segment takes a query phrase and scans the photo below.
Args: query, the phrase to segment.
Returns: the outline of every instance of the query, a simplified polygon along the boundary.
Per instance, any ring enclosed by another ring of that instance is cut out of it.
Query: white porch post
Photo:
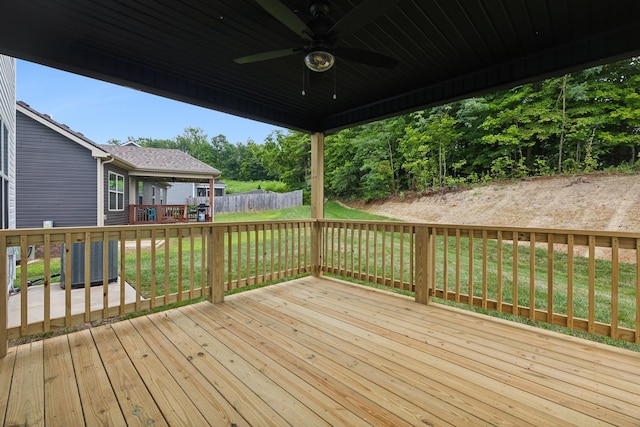
[[[324,219],[324,134],[320,132],[316,132],[311,135],[311,217],[314,222],[311,229],[311,274],[318,277],[322,276],[321,265],[322,267],[322,224],[316,220]]]

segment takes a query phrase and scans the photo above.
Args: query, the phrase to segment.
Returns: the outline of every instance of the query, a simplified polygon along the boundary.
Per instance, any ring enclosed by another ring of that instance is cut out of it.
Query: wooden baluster
[[[592,334],[595,333],[595,236],[588,236],[589,247],[588,288],[588,324],[587,331]]]

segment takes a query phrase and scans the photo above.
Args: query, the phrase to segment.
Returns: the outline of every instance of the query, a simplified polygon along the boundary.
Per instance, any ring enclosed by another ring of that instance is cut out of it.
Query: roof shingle
[[[163,172],[190,173],[205,174],[214,176],[218,176],[222,173],[215,168],[179,150],[175,149],[154,148],[140,147],[133,145],[122,146],[110,145],[99,145],[103,150],[128,163],[134,166],[137,171]]]

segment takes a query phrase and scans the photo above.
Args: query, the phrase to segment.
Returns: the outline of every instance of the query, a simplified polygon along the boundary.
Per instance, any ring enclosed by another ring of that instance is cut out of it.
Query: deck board
[[[409,298],[330,279],[304,278],[227,297],[225,303],[214,305],[206,302],[10,348],[7,356],[0,360],[0,417],[4,425],[211,425],[215,426],[284,425],[423,425],[640,425],[640,354],[444,306],[416,304]]]
[[[489,423],[496,422],[496,418],[504,421],[513,418],[513,407],[522,407],[523,403],[514,400],[510,397],[519,391],[508,384],[496,384],[474,370],[469,361],[454,354],[446,354],[438,348],[428,349],[428,345],[408,336],[405,324],[401,330],[393,332],[382,328],[374,329],[375,334],[371,334],[366,338],[358,338],[355,342],[362,343],[365,354],[375,354],[383,361],[387,361],[387,369],[397,374],[404,367],[410,369],[403,380],[406,384],[415,378],[421,378],[431,386],[433,392],[441,402],[438,407],[446,406],[447,401],[458,406],[451,409],[455,418],[449,420],[455,425],[475,423],[470,419],[457,419],[465,413],[470,413]],[[326,308],[327,304],[319,304],[314,310],[330,311],[339,318],[333,321],[336,336],[343,336],[354,330],[370,331],[375,319],[364,316],[359,321],[353,312],[342,315],[335,311]],[[512,421],[517,425],[528,424],[532,411],[528,408],[522,412],[527,415]],[[479,402],[482,399],[486,399],[493,407],[481,413]],[[435,354],[438,359],[430,359],[428,363],[420,363],[426,358]],[[300,321],[313,313],[302,311]],[[419,401],[427,406],[432,399],[423,398]],[[453,388],[447,387],[450,381],[456,382],[457,387]],[[496,416],[497,408],[503,406],[503,411]],[[268,303],[273,304],[275,299],[270,298]],[[482,423],[476,419],[475,424]],[[343,343],[342,348],[347,344]]]
[[[276,382],[242,357],[240,353],[245,353],[252,350],[247,342],[239,340],[230,340],[225,336],[226,347],[218,347],[215,356],[220,362],[224,363],[237,380],[245,384],[258,397],[289,423],[293,425],[305,425],[309,426],[322,425],[328,424],[301,402],[298,398],[288,391],[291,380],[288,376],[278,378],[280,383]],[[190,308],[186,313],[198,325],[191,330],[205,339],[212,337],[203,326],[212,321],[212,316],[202,315],[196,308]],[[224,336],[225,329],[220,329],[220,334]],[[219,311],[215,310],[215,314],[219,315]],[[227,328],[228,322],[223,328]]]
[[[5,425],[11,426],[22,425],[44,425],[44,391],[43,382],[44,372],[43,341],[20,345],[16,350],[16,358],[10,392],[8,399],[6,412]]]
[[[84,330],[68,335],[70,350],[76,374],[75,379],[77,383],[80,397],[84,411],[85,423],[89,425],[123,425],[124,417],[117,403],[114,392],[104,368],[100,354],[95,346],[90,330]],[[57,396],[47,396],[49,399],[57,400]],[[56,405],[52,405],[52,409],[57,409]]]
[[[53,399],[45,399],[45,425],[63,425],[67,426],[82,425],[84,421],[83,412],[77,384],[75,380],[75,371],[67,336],[59,336],[44,341],[44,358],[47,362],[44,366],[44,395],[57,397]]]
[[[406,423],[418,424],[424,420],[436,424],[448,423],[447,412],[452,412],[446,402],[429,410],[421,406],[416,402],[429,400],[430,396],[417,387],[407,382],[396,382],[397,372],[391,372],[378,364],[369,362],[366,358],[347,351],[347,347],[350,342],[366,340],[365,335],[357,332],[345,331],[336,335],[330,334],[331,325],[323,319],[306,316],[306,321],[312,320],[314,326],[311,332],[303,319],[292,326],[280,321],[273,321],[278,315],[272,311],[271,319],[258,313],[263,310],[255,304],[248,304],[246,313],[252,313],[252,317],[261,321],[270,331],[262,331],[262,335],[275,342],[280,342],[282,347],[289,347],[296,357],[309,359],[310,363],[323,371],[324,375],[329,375],[341,382],[348,388],[358,391],[361,397],[372,393],[377,396],[376,402],[359,402],[360,406],[370,406],[374,404],[385,408],[395,405],[397,414]],[[478,419],[463,418],[456,421],[467,424]]]
[[[254,342],[259,348],[265,348],[268,353],[274,355],[279,364],[285,366],[296,376],[307,381],[311,380],[318,385],[307,394],[299,395],[299,398],[305,401],[317,398],[325,383],[332,390],[332,394],[338,401],[348,399],[355,407],[363,408],[361,419],[387,423],[401,423],[402,419],[398,417],[392,412],[378,406],[375,402],[367,400],[358,392],[357,388],[346,386],[337,380],[334,372],[328,372],[319,365],[314,353],[309,351],[300,350],[300,346],[296,343],[274,334],[270,334],[259,326],[255,321],[247,325],[240,325],[237,321],[225,323],[225,327],[230,330],[233,335],[241,337],[249,342]],[[230,313],[235,318],[243,319],[235,310]],[[287,380],[287,376],[279,381]]]
[[[165,362],[144,340],[143,333],[135,328],[134,323],[139,325],[140,322],[115,322],[112,327],[140,376],[169,425],[206,425],[207,421],[194,402],[168,370],[175,368]]]
[[[553,359],[547,359],[548,366],[537,360],[523,360],[522,350],[518,349],[511,351],[508,346],[499,345],[490,339],[494,328],[476,331],[472,334],[462,331],[452,334],[451,320],[443,316],[438,324],[433,316],[428,325],[418,321],[404,310],[397,310],[390,314],[388,307],[379,305],[379,301],[351,298],[350,306],[353,310],[342,319],[343,325],[354,319],[359,319],[363,328],[368,328],[370,324],[379,326],[378,336],[388,335],[390,330],[399,343],[415,348],[411,341],[427,336],[436,340],[438,348],[433,354],[484,375],[491,376],[491,372],[501,372],[500,375],[509,374],[509,381],[504,381],[529,393],[534,392],[540,396],[553,396],[560,401],[565,394],[579,399],[559,407],[547,403],[547,410],[553,413],[559,410],[558,417],[574,422],[582,417],[582,412],[605,413],[608,420],[616,422],[629,422],[631,417],[637,416],[637,399],[640,394],[640,388],[631,382],[618,379],[615,384],[607,383],[593,382],[591,377],[569,365],[553,367],[559,363]],[[301,298],[298,305],[304,301],[319,300],[316,310],[326,310],[332,302],[314,295],[307,299]],[[295,301],[295,292],[279,293],[289,301]],[[534,395],[530,399],[533,406],[544,405],[544,401],[536,400]],[[426,352],[431,351],[421,343],[417,348]],[[479,385],[487,384],[486,379],[480,378]],[[508,394],[519,393],[519,390],[510,390]],[[268,291],[277,294],[277,287]],[[397,331],[403,330],[406,340]],[[481,333],[487,336],[477,338]],[[533,359],[543,359],[534,355]]]
[[[216,338],[219,327],[212,323],[204,326],[210,333],[205,335],[203,330],[194,332],[194,327],[197,323],[185,316],[183,310],[177,310],[166,313],[172,322],[162,322],[160,327],[169,335],[176,346],[186,359],[190,361],[215,387],[250,425],[272,425],[285,424],[285,420],[275,411],[256,395],[248,385],[238,380],[228,368],[224,360],[220,360],[215,357],[219,349],[226,347],[224,342]]]
[[[8,400],[10,395],[10,391],[16,356],[17,351],[10,351],[4,358],[0,358],[0,420],[5,420]]]
[[[321,340],[322,333],[332,333],[339,349],[349,355],[356,361],[379,367],[402,381],[403,390],[410,391],[411,397],[419,399],[418,402],[426,404],[436,399],[443,403],[426,409],[440,413],[455,425],[479,423],[482,418],[495,422],[509,420],[518,425],[526,425],[528,421],[515,417],[511,414],[504,412],[499,418],[495,416],[497,406],[503,406],[509,403],[488,395],[489,404],[485,404],[476,397],[468,397],[472,395],[483,397],[487,396],[487,390],[481,387],[475,387],[466,379],[460,379],[457,383],[450,373],[434,368],[429,364],[422,363],[421,359],[413,359],[389,347],[388,343],[384,338],[366,335],[366,329],[358,330],[356,326],[338,328],[324,321],[320,334],[315,324],[320,320],[314,317],[314,325],[306,325],[302,323],[309,313],[301,312],[295,328],[308,334],[315,339]],[[247,304],[248,308],[258,310],[256,304]],[[445,384],[453,380],[457,388]],[[469,412],[474,415],[469,417],[465,412]],[[369,373],[365,369],[364,376]],[[506,409],[512,410],[507,405]]]
[[[168,426],[160,410],[145,385],[140,379],[138,373],[111,327],[95,328],[91,330],[95,345],[102,358],[104,368],[124,418],[128,425],[143,425]]]
[[[153,321],[147,317],[142,317],[135,320],[134,325],[144,339],[164,364],[173,367],[169,372],[175,380],[194,403],[205,418],[214,425],[229,425],[233,423],[238,426],[245,425],[237,412],[213,386],[202,373],[197,370],[186,357],[182,356],[177,349],[164,334],[157,334],[158,329]]]

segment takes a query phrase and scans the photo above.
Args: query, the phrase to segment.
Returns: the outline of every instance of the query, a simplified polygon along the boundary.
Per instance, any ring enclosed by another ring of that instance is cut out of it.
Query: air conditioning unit
[[[27,247],[27,253],[22,256],[24,254],[21,254],[20,247],[15,247],[14,258],[16,264],[20,264],[20,263],[23,258],[28,260],[32,260],[35,259],[35,247],[32,245]]]
[[[71,277],[66,277],[66,266],[65,245],[61,245],[61,258],[60,285],[63,290],[68,283],[73,288],[86,287],[85,278],[85,243],[75,243],[71,245]],[[103,278],[103,242],[91,242],[90,277],[90,286],[102,285],[104,281]],[[108,242],[108,283],[115,282],[118,277],[118,240],[113,240]]]

